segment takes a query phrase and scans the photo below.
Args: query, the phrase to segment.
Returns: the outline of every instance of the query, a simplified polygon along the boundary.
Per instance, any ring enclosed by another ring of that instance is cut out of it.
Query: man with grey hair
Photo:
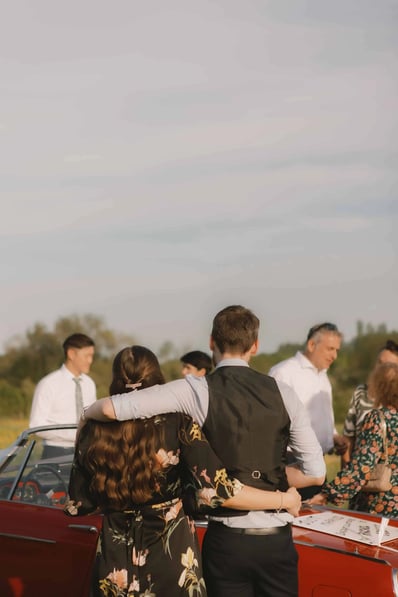
[[[328,369],[336,359],[341,345],[342,335],[335,324],[327,322],[312,326],[307,335],[304,351],[299,351],[292,357],[274,365],[269,371],[269,375],[291,387],[295,392],[305,407],[313,429],[325,455],[332,452],[341,455],[347,450],[347,440],[337,432],[335,427],[331,384],[327,374]],[[318,487],[308,487],[299,491],[304,499],[308,498],[318,492]],[[288,452],[288,461],[293,462],[293,455]]]

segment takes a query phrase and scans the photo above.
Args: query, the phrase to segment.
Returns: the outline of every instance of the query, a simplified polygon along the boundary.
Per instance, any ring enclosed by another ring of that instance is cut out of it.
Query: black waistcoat
[[[275,380],[248,367],[242,366],[222,366],[207,376],[209,391],[209,407],[207,416],[203,426],[204,431],[212,447],[226,468],[230,476],[238,478],[242,483],[262,489],[285,491],[288,486],[285,471],[287,445],[289,436],[290,420]],[[242,515],[242,511],[219,508],[214,514],[225,516]]]

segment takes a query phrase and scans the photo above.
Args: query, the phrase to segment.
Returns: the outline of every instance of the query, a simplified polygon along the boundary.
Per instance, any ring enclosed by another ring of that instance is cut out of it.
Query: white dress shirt
[[[296,355],[273,366],[269,371],[269,375],[273,377],[279,382],[283,382],[292,388],[300,399],[306,410],[310,419],[311,425],[322,448],[324,455],[334,448],[334,441],[333,437],[336,432],[334,424],[334,416],[332,400],[332,388],[328,378],[326,369],[319,371],[309,360],[304,354],[298,351]]]
[[[76,384],[74,380],[74,376],[64,364],[62,367],[42,378],[36,386],[33,398],[29,424],[30,428],[46,425],[76,423]],[[49,445],[65,447],[74,447],[76,430],[60,430],[56,432],[40,433],[41,437],[45,437]],[[94,382],[88,375],[83,374],[79,376],[82,392],[84,408],[96,401],[96,387]]]
[[[189,375],[182,379],[164,384],[125,394],[111,396],[117,420],[125,420],[150,417],[159,414],[170,412],[183,412],[189,415],[203,427],[206,418],[209,404],[209,392],[206,378]],[[287,411],[291,422],[289,443],[294,451],[298,463],[303,473],[311,476],[320,477],[325,474],[325,465],[321,449],[302,405],[292,389],[284,384],[278,384]],[[224,524],[241,528],[257,528],[283,526],[288,522],[292,521],[293,517],[286,512],[274,513],[263,511],[252,511],[245,515],[220,519]],[[216,366],[248,366],[245,360],[238,359],[225,359]]]

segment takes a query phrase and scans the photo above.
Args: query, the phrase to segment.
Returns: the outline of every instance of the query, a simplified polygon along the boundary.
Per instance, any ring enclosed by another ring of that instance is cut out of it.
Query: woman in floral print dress
[[[87,422],[80,431],[69,486],[70,499],[64,511],[71,515],[82,515],[99,510],[104,513],[104,518],[99,551],[93,576],[93,595],[104,597],[206,597],[206,590],[202,574],[200,552],[193,523],[185,513],[182,500],[189,487],[199,492],[199,502],[205,507],[220,505],[225,499],[230,507],[234,506],[229,497],[245,494],[239,481],[230,479],[210,448],[199,427],[190,417],[176,412],[143,420],[108,423]],[[119,352],[113,363],[113,380],[109,390],[113,394],[165,383],[156,356],[145,347],[133,346]],[[254,508],[275,508],[281,496],[271,492],[264,492],[244,487],[262,498],[262,504],[249,504]],[[299,497],[290,491],[284,495],[285,503],[298,504]],[[248,508],[248,503],[242,503],[236,507]]]
[[[370,375],[368,388],[369,394],[375,398],[375,408],[366,415],[360,432],[357,438],[351,461],[337,474],[332,482],[324,484],[321,493],[315,496],[310,500],[310,504],[324,504],[328,502],[340,505],[346,500],[350,500],[350,506],[358,510],[393,518],[398,517],[398,365],[394,363],[385,363],[377,366]],[[387,429],[386,433],[388,448],[388,458],[392,470],[391,483],[391,490],[383,492],[361,492],[362,488],[369,479],[370,472],[379,461],[384,462],[384,447],[381,426],[381,419],[379,410],[383,413]]]

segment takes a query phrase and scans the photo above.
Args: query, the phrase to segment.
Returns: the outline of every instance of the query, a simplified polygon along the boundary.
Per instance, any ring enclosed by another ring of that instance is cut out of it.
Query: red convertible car
[[[101,516],[97,515],[75,518],[67,517],[62,510],[66,499],[72,456],[68,455],[50,459],[42,459],[43,442],[42,433],[74,427],[65,425],[24,431],[14,444],[0,453],[0,597],[88,597],[91,568],[101,527]],[[352,511],[319,507],[315,509],[303,509],[293,528],[295,544],[299,554],[299,575],[300,597],[398,597],[398,520],[388,520]],[[206,528],[206,522],[197,522],[198,539],[203,539]]]

